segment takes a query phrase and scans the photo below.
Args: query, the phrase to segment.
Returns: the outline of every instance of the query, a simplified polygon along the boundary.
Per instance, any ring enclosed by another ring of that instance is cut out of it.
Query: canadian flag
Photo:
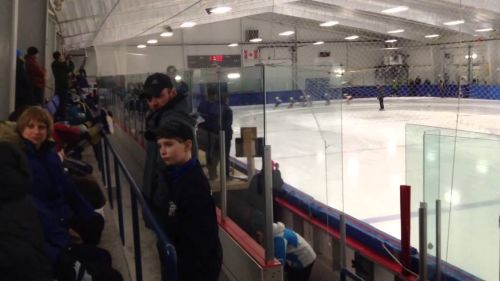
[[[244,58],[245,60],[252,59],[258,59],[259,57],[259,50],[257,49],[253,49],[255,50],[244,50]]]

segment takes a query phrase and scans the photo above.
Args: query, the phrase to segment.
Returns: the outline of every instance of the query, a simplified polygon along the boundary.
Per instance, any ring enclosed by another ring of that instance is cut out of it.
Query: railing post
[[[437,199],[436,202],[436,276],[435,280],[437,281],[441,281],[442,270],[441,251],[441,203],[440,199]]]
[[[219,170],[220,178],[221,201],[221,207],[222,219],[225,219],[227,215],[227,195],[226,172],[226,164],[227,166],[226,160],[225,137],[225,133],[222,129],[219,133],[219,137],[220,143],[219,141],[220,151],[220,172]]]
[[[138,211],[137,200],[136,196],[135,191],[131,189],[130,192],[132,215],[133,238],[134,244],[134,256],[136,268],[136,281],[142,281],[142,259],[141,254],[140,233],[139,226]]]
[[[105,139],[101,139],[101,141],[98,146],[99,146],[99,156],[101,164],[101,171],[102,181],[106,187],[107,185],[107,184],[105,176],[105,170],[104,159],[104,155]]]
[[[112,188],[110,170],[109,159],[107,146],[108,144],[109,143],[105,142],[104,147],[105,164],[106,184],[106,185],[108,193],[108,198],[110,205],[110,206],[113,210],[114,207],[113,200]]]
[[[419,254],[420,258],[419,265],[419,281],[428,281],[427,262],[427,203],[421,201],[419,211]]]
[[[347,269],[346,268],[346,263],[347,265],[346,258],[346,230],[345,217],[345,213],[341,212],[339,217],[340,221],[340,252],[339,250],[340,258],[340,266],[341,270]]]
[[[265,194],[264,198],[265,202],[265,250],[266,262],[273,260],[275,258],[274,253],[273,225],[273,201],[272,178],[272,171],[271,150],[271,146],[267,145],[264,148],[264,162],[263,169],[264,167],[265,187]]]
[[[118,209],[118,219],[119,229],[122,245],[126,244],[125,243],[125,236],[124,229],[123,216],[122,195],[121,189],[120,174],[120,164],[116,155],[112,155],[114,156],[114,165],[115,177],[116,193],[116,197]]]

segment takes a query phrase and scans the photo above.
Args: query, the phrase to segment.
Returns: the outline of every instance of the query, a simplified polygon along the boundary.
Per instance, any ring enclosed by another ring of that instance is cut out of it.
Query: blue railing
[[[143,281],[142,262],[142,252],[140,240],[139,211],[138,202],[142,208],[143,216],[146,222],[156,235],[161,252],[162,258],[159,259],[166,264],[164,264],[168,277],[168,281],[177,281],[177,257],[175,248],[159,225],[144,198],[137,184],[119,156],[111,144],[107,137],[103,137],[102,144],[95,147],[99,164],[103,177],[103,182],[107,188],[108,196],[108,201],[112,209],[114,209],[113,196],[113,190],[109,157],[109,150],[113,158],[115,188],[118,218],[118,223],[121,241],[122,245],[125,245],[125,237],[122,195],[122,189],[120,177],[120,170],[121,170],[130,188],[130,194],[132,218],[132,236],[134,248],[134,259],[135,265],[136,281]]]

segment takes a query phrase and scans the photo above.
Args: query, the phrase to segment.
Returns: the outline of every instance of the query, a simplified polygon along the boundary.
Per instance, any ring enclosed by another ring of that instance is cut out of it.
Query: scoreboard
[[[241,67],[241,55],[198,55],[196,56],[187,56],[187,60],[188,68],[208,68],[220,66],[221,67]]]

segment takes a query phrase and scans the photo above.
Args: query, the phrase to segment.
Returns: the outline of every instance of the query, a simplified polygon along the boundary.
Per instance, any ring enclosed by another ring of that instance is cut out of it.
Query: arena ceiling
[[[329,29],[331,32],[348,33],[354,30],[368,38],[385,38],[390,30],[404,29],[402,33],[391,34],[392,37],[409,40],[424,41],[425,35],[438,34],[443,38],[459,35],[463,40],[495,37],[499,35],[496,29],[500,29],[500,7],[497,0],[228,0],[224,1],[208,0],[198,1],[184,0],[51,0],[51,8],[60,28],[66,49],[74,49],[111,44],[162,32],[164,27],[168,25],[177,30],[183,22],[193,21],[200,25],[244,17],[273,21],[294,21],[304,27],[317,28],[317,24],[328,21],[338,21],[338,25]],[[222,4],[232,7],[232,11],[224,14],[208,14],[205,10]],[[383,10],[403,6],[408,10],[392,13]],[[445,25],[445,23],[462,20],[463,24]],[[483,32],[476,31],[492,27],[493,31]]]

